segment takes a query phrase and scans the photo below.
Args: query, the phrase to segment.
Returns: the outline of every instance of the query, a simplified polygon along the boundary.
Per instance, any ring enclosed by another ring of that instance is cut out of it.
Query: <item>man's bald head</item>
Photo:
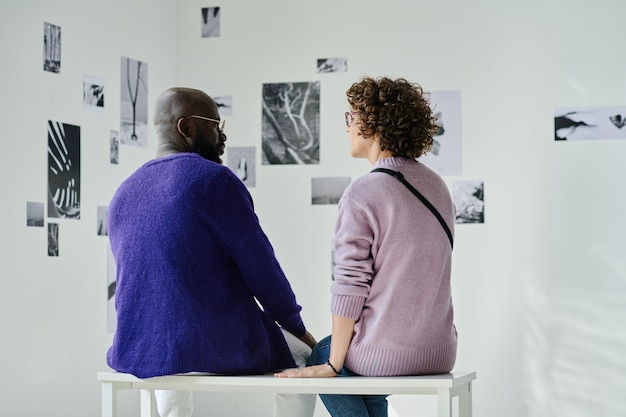
[[[175,153],[188,152],[198,153],[207,159],[217,162],[221,162],[220,156],[223,152],[224,147],[223,143],[226,139],[225,135],[217,129],[215,123],[189,117],[193,115],[211,119],[219,120],[220,118],[217,106],[212,98],[202,91],[195,89],[179,87],[175,87],[167,90],[160,95],[155,104],[155,111],[154,122],[158,140],[158,147],[157,156],[159,157]]]

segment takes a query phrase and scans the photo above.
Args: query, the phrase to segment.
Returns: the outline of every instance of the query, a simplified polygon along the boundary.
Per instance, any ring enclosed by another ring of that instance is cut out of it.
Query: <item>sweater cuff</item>
[[[331,313],[336,315],[354,320],[358,320],[361,314],[365,300],[365,297],[346,295],[339,295],[333,294],[331,300]]]

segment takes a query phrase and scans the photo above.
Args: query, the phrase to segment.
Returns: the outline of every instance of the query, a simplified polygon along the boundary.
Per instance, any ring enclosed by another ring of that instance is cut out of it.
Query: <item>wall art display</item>
[[[148,101],[147,97],[148,93],[147,89],[148,83],[148,63],[135,60],[125,57],[121,57],[121,100],[120,107],[121,113],[120,140],[121,144],[147,147],[148,131],[147,125],[148,117]]]
[[[67,218],[80,219],[81,207],[80,176],[81,156],[80,133],[80,127],[73,125],[58,122],[48,121],[48,217],[57,218]]]
[[[468,223],[484,223],[485,214],[484,199],[484,181],[463,180],[453,182],[452,193],[453,199],[456,210],[456,216],[455,223],[459,224]]]
[[[439,130],[434,138],[434,142],[432,150],[419,158],[419,160],[441,175],[445,176],[460,175],[462,170],[461,123],[461,94],[460,90],[452,90],[448,91],[435,91],[430,93],[430,105],[433,112],[438,121],[439,126]]]
[[[97,236],[108,236],[107,222],[108,210],[108,206],[97,206]]]
[[[319,164],[320,83],[320,82],[309,82],[264,84],[262,91],[262,164]]]
[[[110,164],[119,164],[119,132],[117,131],[111,130],[109,135],[110,147]]]
[[[106,289],[106,300],[107,305],[106,312],[106,321],[107,333],[114,333],[116,329],[117,321],[115,306],[116,278],[116,266],[113,254],[109,244],[107,244],[107,250]]]
[[[85,74],[83,84],[83,109],[91,111],[102,112],[104,108],[104,82],[102,79],[86,75]]]
[[[554,113],[554,141],[562,141],[608,139],[626,139],[626,106],[602,106],[590,107],[571,107],[555,108]]]
[[[59,257],[59,227],[58,223],[48,223],[48,256],[53,257]]]
[[[202,8],[201,11],[202,18],[201,27],[201,35],[203,38],[210,37],[220,37],[220,7],[209,7],[207,8]]]
[[[350,177],[320,177],[311,179],[311,205],[337,205],[345,190],[350,183],[351,179]]]
[[[232,96],[216,96],[212,98],[217,105],[220,116],[231,116],[233,108],[232,100]]]
[[[227,165],[247,187],[256,187],[256,147],[227,147]]]
[[[44,225],[45,211],[43,202],[27,202],[26,214],[27,220],[26,225],[29,227],[43,227]]]
[[[50,23],[44,22],[44,35],[43,42],[44,40],[43,57],[43,70],[54,73],[59,73],[61,68],[61,27]]]
[[[347,58],[343,57],[337,58],[323,58],[317,59],[317,73],[328,73],[343,72],[347,72]]]

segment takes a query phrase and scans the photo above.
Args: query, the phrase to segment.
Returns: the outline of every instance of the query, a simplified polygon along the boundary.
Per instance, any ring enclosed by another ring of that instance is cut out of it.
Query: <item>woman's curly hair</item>
[[[365,77],[360,81],[355,83],[346,92],[348,101],[354,111],[358,113],[359,127],[361,134],[367,138],[372,138],[378,135],[381,150],[389,150],[395,157],[416,158],[429,151],[433,144],[433,137],[439,128],[434,117],[427,98],[420,85],[410,82],[403,78],[393,80],[386,77],[375,78]]]

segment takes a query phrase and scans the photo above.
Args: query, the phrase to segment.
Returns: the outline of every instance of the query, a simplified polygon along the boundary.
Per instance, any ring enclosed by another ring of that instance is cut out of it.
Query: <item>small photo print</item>
[[[43,40],[44,44],[43,55],[43,67],[44,71],[55,73],[59,73],[61,68],[61,27],[50,23],[44,22],[44,33]]]
[[[110,163],[113,164],[119,164],[119,132],[117,131],[111,130],[110,133]]]
[[[590,107],[582,107],[578,108],[558,108],[554,109],[554,141],[591,140],[599,139],[600,136],[598,114],[598,109]]]
[[[213,37],[220,37],[220,7],[208,7],[201,9],[202,20],[201,23],[201,34],[202,38]]]
[[[351,181],[351,177],[321,177],[319,178],[311,178],[311,205],[337,205],[345,190]]]
[[[463,181],[454,181],[452,194],[454,203],[456,210],[455,224],[474,223],[484,223],[485,208],[484,207],[484,181],[463,180]]]
[[[227,165],[247,187],[251,188],[256,186],[256,147],[229,147],[227,150]]]
[[[108,236],[107,224],[108,206],[97,206],[97,236]]]
[[[120,86],[121,90],[120,115],[120,143],[124,145],[133,145],[143,147],[147,147],[148,135],[148,129],[147,125],[148,119],[148,64],[144,62],[125,57],[121,57],[121,69]]]
[[[347,72],[347,58],[343,57],[337,58],[323,58],[317,59],[317,73],[326,73]]]
[[[216,96],[212,98],[217,105],[220,116],[231,116],[233,111],[232,96]]]
[[[44,202],[27,202],[27,220],[26,225],[29,227],[43,227],[44,225],[45,212],[44,207]]]
[[[59,257],[59,227],[58,223],[48,223],[48,256],[53,257]]]
[[[101,79],[85,75],[83,83],[83,109],[91,111],[102,112],[104,108],[104,81]]]
[[[80,219],[81,211],[81,160],[80,127],[55,121],[48,121],[48,217]]]

